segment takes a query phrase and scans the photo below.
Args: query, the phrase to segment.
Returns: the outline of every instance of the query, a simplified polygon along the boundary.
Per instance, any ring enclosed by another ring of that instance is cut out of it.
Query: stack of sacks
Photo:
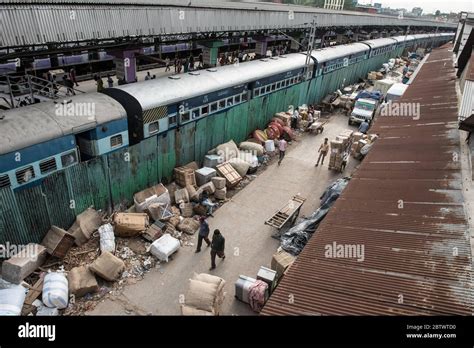
[[[227,191],[226,186],[226,179],[221,177],[213,177],[211,180],[215,187],[215,190],[214,197],[220,200],[225,200],[226,198]]]
[[[229,159],[237,158],[239,155],[239,150],[237,146],[233,140],[230,140],[229,142],[219,145],[216,148],[216,153],[219,157],[223,159],[224,162],[231,160]]]
[[[200,223],[196,220],[193,218],[184,218],[177,226],[178,230],[185,233],[189,235],[193,235],[199,228],[200,227]]]
[[[185,304],[181,305],[182,315],[219,315],[225,296],[225,294],[223,290],[226,282],[221,278],[208,274],[202,273],[200,274],[194,274],[193,278],[190,280],[190,284],[188,292],[185,297]]]
[[[250,167],[250,164],[244,160],[240,158],[233,158],[228,161],[232,166],[239,174],[242,177],[244,177],[247,173]]]
[[[264,153],[264,148],[262,145],[252,142],[242,142],[239,147],[241,148],[239,149],[248,153],[250,152],[252,154],[258,156],[262,156]]]

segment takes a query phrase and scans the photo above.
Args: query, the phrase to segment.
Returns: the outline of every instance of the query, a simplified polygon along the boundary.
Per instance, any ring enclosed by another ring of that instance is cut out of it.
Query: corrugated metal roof
[[[472,258],[469,240],[469,227],[464,210],[460,161],[453,160],[453,156],[460,153],[457,125],[457,105],[455,72],[450,48],[446,46],[433,51],[420,71],[418,77],[399,101],[407,103],[420,103],[421,117],[417,120],[407,117],[379,117],[371,130],[380,137],[362,163],[347,187],[274,292],[262,311],[264,315],[472,315],[474,308],[472,277]],[[325,258],[326,245],[364,245],[363,262],[353,258]]]
[[[459,122],[463,121],[467,118],[474,114],[474,80],[466,80],[464,84],[464,88],[459,112]]]
[[[4,1],[0,1],[0,47],[35,45],[51,42],[74,42],[95,39],[101,40],[129,36],[150,36],[209,32],[262,30],[267,29],[306,28],[317,15],[317,27],[378,26],[422,26],[446,28],[455,28],[455,24],[430,21],[411,18],[400,19],[393,17],[354,12],[326,10],[304,6],[289,6],[281,4],[217,2],[203,1],[197,2],[181,0],[175,1],[153,1],[149,0],[133,1],[114,0],[56,1],[49,0],[29,1]]]

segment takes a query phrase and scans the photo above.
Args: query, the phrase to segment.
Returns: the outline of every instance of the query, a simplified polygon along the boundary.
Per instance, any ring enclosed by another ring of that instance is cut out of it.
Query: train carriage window
[[[216,102],[214,103],[212,103],[210,109],[211,113],[216,112],[218,109],[218,103]]]
[[[117,147],[122,145],[123,143],[122,135],[120,134],[113,136],[110,139],[110,144],[111,148]]]
[[[265,89],[266,93],[270,93],[271,91],[271,86],[269,85],[267,86],[266,87],[266,91]]]
[[[192,119],[195,119],[200,117],[200,110],[198,109],[194,109],[191,111]]]
[[[169,126],[171,126],[176,125],[177,121],[177,115],[175,114],[170,116],[169,117]]]
[[[11,185],[11,183],[8,175],[6,174],[0,176],[0,188],[5,187],[7,187]]]
[[[254,92],[254,96],[257,97],[260,95],[260,89],[255,89]]]
[[[222,100],[220,100],[219,103],[219,109],[224,109],[226,106],[226,100],[224,99]]]
[[[276,87],[276,84],[272,84],[271,87],[271,91],[275,91]]]
[[[25,168],[23,168],[21,169],[16,171],[16,179],[18,184],[23,184],[28,182],[32,179],[35,178],[35,175],[33,166],[29,166]]]
[[[281,82],[278,82],[276,85],[276,89],[280,89],[281,87]]]
[[[186,122],[190,120],[190,112],[188,111],[181,114],[181,122]]]
[[[159,130],[159,121],[156,121],[149,124],[149,134],[151,135],[157,133]]]
[[[205,107],[204,105],[201,109],[201,115],[203,116],[208,114],[209,112],[209,107],[207,104]]]
[[[77,155],[75,151],[71,151],[61,156],[61,164],[63,168],[68,166],[77,162]]]
[[[229,107],[233,105],[233,98],[231,97],[229,98],[227,98],[227,107]]]
[[[45,174],[56,170],[57,169],[56,160],[54,157],[46,160],[43,160],[39,165],[41,174]]]
[[[234,103],[236,104],[241,102],[241,97],[242,96],[238,95],[234,97]]]

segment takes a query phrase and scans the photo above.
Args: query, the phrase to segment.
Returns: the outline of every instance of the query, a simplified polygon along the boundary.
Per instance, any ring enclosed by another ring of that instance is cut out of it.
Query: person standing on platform
[[[79,86],[78,82],[77,81],[76,72],[74,68],[71,68],[69,72],[69,77],[72,82],[73,82],[73,86],[75,83],[75,86]]]
[[[215,230],[214,231],[213,236],[211,244],[211,266],[210,270],[216,269],[216,265],[215,261],[217,255],[220,258],[225,259],[225,252],[224,254],[225,246],[225,239],[222,235],[218,229],[217,229]]]
[[[279,141],[279,159],[278,163],[279,167],[282,161],[285,156],[286,151],[288,143],[287,142],[282,136]]]
[[[112,88],[114,83],[112,78],[110,74],[108,74],[107,79],[108,87],[111,88]]]
[[[325,158],[329,151],[329,149],[328,138],[325,138],[323,145],[322,143],[318,151],[320,153],[316,164],[315,165],[316,168],[319,164],[319,163],[321,159],[321,165],[323,165],[324,161]]]
[[[211,242],[208,237],[210,232],[209,225],[207,221],[205,216],[201,216],[199,220],[200,222],[200,226],[199,230],[197,248],[195,252],[197,253],[201,251],[202,241],[204,240],[207,244],[207,246],[211,246]]]

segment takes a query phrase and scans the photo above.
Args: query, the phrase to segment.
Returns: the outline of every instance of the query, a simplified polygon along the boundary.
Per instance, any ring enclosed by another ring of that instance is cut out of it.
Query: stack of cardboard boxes
[[[341,166],[343,157],[343,142],[340,140],[334,140],[330,142],[330,154],[329,165],[329,169],[336,169]]]
[[[330,142],[330,150],[329,169],[341,170],[344,157],[344,153],[347,152],[350,147],[353,140],[353,130],[344,130],[340,135],[335,138],[337,139]]]
[[[360,156],[360,152],[361,150],[365,145],[373,143],[377,139],[377,135],[374,134],[368,135],[363,134],[359,132],[355,132],[353,136],[353,142],[351,148],[351,153],[352,157],[357,158]]]

